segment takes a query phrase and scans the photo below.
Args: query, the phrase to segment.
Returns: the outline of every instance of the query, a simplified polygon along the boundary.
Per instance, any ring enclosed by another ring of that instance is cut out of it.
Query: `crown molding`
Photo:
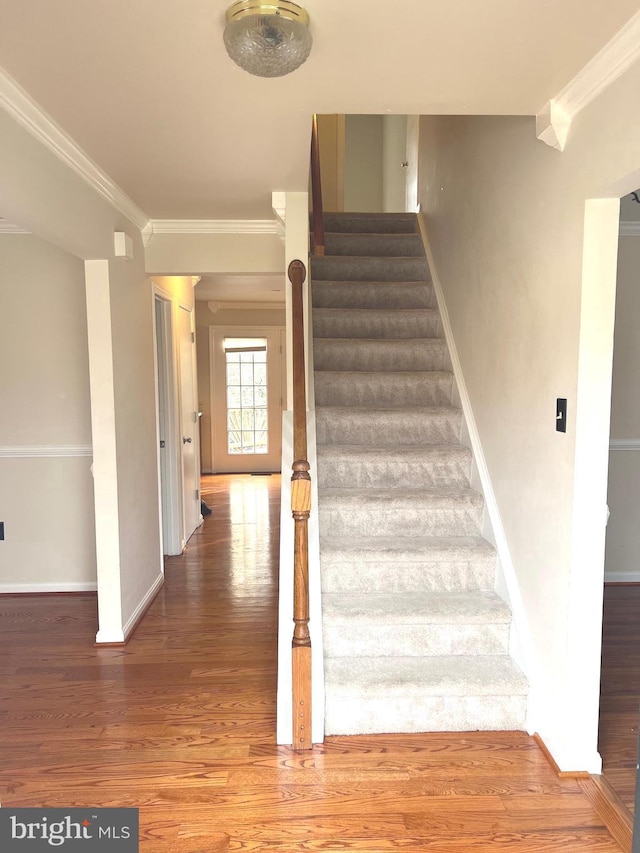
[[[619,232],[619,237],[640,237],[640,221],[620,221]]]
[[[5,220],[0,220],[0,235],[5,234],[30,234],[31,232]]]
[[[152,235],[167,234],[179,234],[183,235],[194,234],[218,234],[222,235],[229,234],[277,234],[277,222],[273,220],[150,220],[150,230]]]
[[[536,116],[536,135],[539,140],[544,142],[551,147],[563,151],[565,146],[572,117],[567,115],[565,111],[555,99],[547,103],[543,109]]]
[[[78,145],[4,70],[0,68],[0,106],[36,139],[72,169],[115,208],[141,230],[147,225],[149,218]]]
[[[153,238],[154,234],[153,224],[150,219],[145,226],[141,230],[141,235],[143,243],[144,249],[148,246]]]
[[[561,151],[564,150],[570,125],[574,117],[640,58],[640,11],[584,66],[565,88],[546,104],[536,117],[536,132],[538,139]]]

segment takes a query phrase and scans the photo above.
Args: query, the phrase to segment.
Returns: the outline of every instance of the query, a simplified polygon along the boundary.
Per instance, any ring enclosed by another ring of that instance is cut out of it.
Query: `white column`
[[[93,451],[93,472],[94,484],[99,628],[96,638],[97,643],[124,642],[121,593],[120,538],[119,523],[115,407],[109,269],[108,260],[85,261],[85,272]]]

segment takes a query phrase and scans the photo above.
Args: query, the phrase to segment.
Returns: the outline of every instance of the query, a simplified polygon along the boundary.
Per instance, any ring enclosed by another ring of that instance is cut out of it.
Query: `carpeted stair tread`
[[[313,311],[313,329],[315,338],[383,338],[408,339],[420,337],[441,338],[441,325],[439,313],[436,309],[427,308],[413,309],[370,309],[318,308]]]
[[[338,658],[325,660],[326,704],[325,729],[328,734],[360,734],[392,732],[525,730],[527,682],[517,665],[506,655],[452,655],[425,657],[387,657],[346,659]]]
[[[469,483],[472,457],[470,450],[462,445],[434,445],[419,447],[378,447],[366,445],[330,445],[318,447],[318,484],[321,488],[334,486],[339,487],[346,483],[357,488],[415,488],[419,486],[430,488],[451,484],[465,485]]]
[[[316,371],[315,376],[315,398],[317,406],[363,406],[368,404],[385,407],[430,406],[451,405],[453,389],[453,375],[446,371],[392,371]]]
[[[392,407],[320,406],[316,412],[316,427],[318,444],[366,444],[391,446],[433,443],[460,443],[462,412],[458,407],[443,405],[436,407]]]
[[[441,593],[427,596],[434,602],[441,602],[441,609],[419,609],[418,603],[426,604],[425,594],[410,592],[391,594],[326,594],[323,614],[324,652],[326,659],[345,658],[356,659],[363,656],[390,657],[424,657],[456,655],[503,655],[508,652],[509,642],[510,616],[506,607],[486,602],[481,597],[487,593],[469,591],[461,593]],[[453,601],[445,608],[446,595],[460,598],[457,604]],[[392,607],[392,599],[396,599],[396,608]],[[374,599],[367,609],[370,598]]]
[[[396,257],[424,257],[424,249],[420,235],[416,233],[411,234],[399,233],[392,234],[386,233],[361,233],[325,232],[325,255],[335,256]]]
[[[316,370],[399,370],[403,371],[422,370],[445,370],[446,343],[443,338],[410,338],[397,340],[381,338],[374,339],[360,338],[316,338],[313,348],[314,352],[314,365]]]
[[[437,307],[434,289],[431,283],[423,281],[407,282],[367,281],[312,281],[312,301],[314,308],[375,308],[388,309],[399,308],[408,309]]]
[[[395,562],[415,563],[418,554],[437,556],[438,561],[464,559],[480,554],[495,559],[495,549],[487,540],[480,536],[463,536],[445,537],[425,536],[407,537],[397,536],[386,538],[377,538],[374,542],[370,539],[342,538],[332,535],[323,541],[323,559],[340,561],[357,554],[359,559],[365,561],[369,560],[374,561],[379,559],[382,553],[386,553]]]
[[[493,591],[446,592],[435,596],[428,592],[419,593],[411,592],[400,594],[378,593],[325,593],[323,599],[323,619],[327,625],[349,625],[353,628],[383,622],[393,626],[403,625],[456,624],[510,624],[511,614],[507,604]]]
[[[494,548],[481,536],[461,536],[447,537],[427,536],[375,538],[354,536],[342,537],[326,534],[321,540],[321,578],[323,592],[357,592],[361,593],[382,592],[429,592],[475,590],[492,590],[495,579],[496,553]]]
[[[363,698],[376,691],[382,691],[390,698],[419,694],[423,696],[463,696],[467,694],[479,696],[495,696],[517,693],[525,694],[527,690],[527,681],[521,670],[508,655],[490,655],[486,656],[437,656],[424,658],[406,657],[362,657],[351,661],[341,658],[328,659],[325,664],[325,677],[337,695],[357,695]]]
[[[417,222],[415,214],[407,213],[396,214],[361,212],[324,212],[324,219],[325,232],[356,233],[417,233]]]
[[[428,277],[428,269],[426,259],[422,257],[403,257],[350,256],[324,255],[310,258],[311,276],[312,281],[327,280],[372,281],[380,280],[393,281],[425,281]]]
[[[323,505],[327,507],[333,503],[339,503],[344,506],[364,501],[371,507],[388,505],[409,507],[418,506],[423,507],[436,506],[440,504],[455,505],[483,506],[483,500],[482,495],[470,487],[451,486],[432,489],[416,488],[397,489],[393,490],[383,488],[366,490],[346,487],[340,488],[322,488]]]
[[[480,494],[467,487],[442,487],[437,489],[372,489],[326,488],[319,489],[319,514],[321,529],[324,523],[334,536],[369,536],[373,539],[380,537],[384,538],[395,535],[470,536],[479,535],[482,518],[483,500]]]

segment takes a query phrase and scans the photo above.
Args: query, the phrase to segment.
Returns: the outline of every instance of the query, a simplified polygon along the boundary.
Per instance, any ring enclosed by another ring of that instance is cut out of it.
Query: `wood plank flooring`
[[[522,733],[483,733],[400,736],[332,737],[309,753],[297,754],[275,744],[277,567],[280,477],[204,477],[203,496],[213,510],[180,558],[167,559],[166,584],[126,648],[95,648],[96,605],[94,596],[0,597],[0,733],[0,799],[5,806],[139,806],[143,853],[219,853],[230,851],[428,851],[432,853],[549,853],[619,853],[621,849],[607,829],[596,799],[575,779],[558,779],[533,739]]]
[[[638,724],[640,717],[640,585],[631,584],[619,585],[606,584],[604,592],[603,631],[599,747],[603,762],[603,775],[628,808],[633,811],[634,807],[636,764],[638,745]]]

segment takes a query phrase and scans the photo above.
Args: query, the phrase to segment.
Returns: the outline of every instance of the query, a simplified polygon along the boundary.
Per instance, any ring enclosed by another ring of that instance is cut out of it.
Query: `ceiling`
[[[270,219],[272,190],[306,190],[311,113],[486,114],[536,114],[640,8],[640,0],[445,0],[405,0],[396,4],[372,0],[305,0],[315,44],[309,61],[292,75],[276,79],[253,78],[234,65],[226,55],[222,40],[226,2],[199,0],[0,0],[0,64],[127,194],[152,219]]]

